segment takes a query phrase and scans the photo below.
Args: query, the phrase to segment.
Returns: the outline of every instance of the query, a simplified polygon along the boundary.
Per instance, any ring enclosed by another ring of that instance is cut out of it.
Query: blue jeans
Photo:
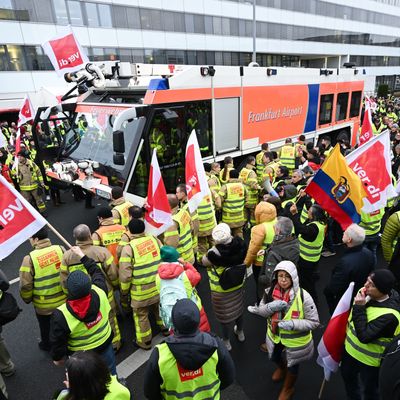
[[[360,362],[348,354],[346,350],[344,350],[341,366],[341,372],[344,382],[348,400],[379,400],[378,388],[379,374],[379,368],[366,365]]]
[[[116,369],[116,365],[115,354],[112,346],[112,342],[107,346],[108,347],[98,354],[103,358],[104,362],[106,363],[111,375],[117,375]]]

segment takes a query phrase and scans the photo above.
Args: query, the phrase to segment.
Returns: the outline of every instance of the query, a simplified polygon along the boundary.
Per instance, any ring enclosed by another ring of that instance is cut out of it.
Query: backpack
[[[18,315],[22,310],[19,308],[16,300],[12,294],[7,292],[2,292],[0,300],[0,327],[16,319]]]
[[[160,295],[160,301],[159,306],[160,316],[163,322],[165,327],[169,329],[173,328],[173,325],[171,316],[173,307],[177,301],[181,299],[188,298],[186,290],[183,280],[184,271],[177,278],[171,279],[160,279],[160,287],[159,291]]]

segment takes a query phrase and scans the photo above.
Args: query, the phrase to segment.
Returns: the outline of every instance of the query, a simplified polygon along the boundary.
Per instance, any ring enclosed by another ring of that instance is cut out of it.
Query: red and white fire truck
[[[89,64],[85,69],[67,77],[76,85],[64,96],[64,100],[74,96],[74,89],[80,93],[75,102],[64,101],[56,106],[39,109],[33,127],[38,148],[38,157],[47,161],[46,175],[63,182],[83,185],[102,197],[109,198],[111,185],[123,186],[126,198],[140,205],[147,193],[147,183],[152,150],[156,148],[167,191],[174,191],[177,183],[184,181],[185,147],[190,132],[195,129],[204,161],[219,161],[228,155],[237,158],[260,151],[260,145],[267,141],[273,149],[280,147],[288,137],[295,138],[304,133],[308,141],[317,141],[320,135],[329,135],[334,143],[338,137],[345,138],[354,143],[359,127],[364,84],[363,74],[356,68],[322,69],[256,67],[131,64],[117,63],[101,65]]]

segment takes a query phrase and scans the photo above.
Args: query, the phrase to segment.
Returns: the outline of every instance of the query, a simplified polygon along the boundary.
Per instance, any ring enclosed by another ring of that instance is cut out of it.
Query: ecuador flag
[[[340,152],[340,148],[337,144],[332,152],[318,171],[315,176],[306,189],[306,193],[315,199],[317,203],[327,211],[341,226],[344,231],[351,223],[360,223],[360,215],[363,204],[363,198],[367,196],[362,182],[355,172],[348,166],[345,159]]]

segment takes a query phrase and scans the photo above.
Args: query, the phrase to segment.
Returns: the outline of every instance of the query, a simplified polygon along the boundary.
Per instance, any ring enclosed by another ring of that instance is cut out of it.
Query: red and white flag
[[[346,328],[352,302],[354,282],[351,282],[348,288],[341,298],[329,322],[317,348],[318,354],[317,363],[324,368],[325,381],[329,381],[331,374],[337,371],[342,355],[346,334]]]
[[[186,150],[186,157],[185,174],[188,203],[190,212],[194,212],[204,197],[210,194],[210,190],[208,185],[200,150],[195,131],[193,129],[192,132],[187,143]]]
[[[0,175],[0,261],[13,252],[16,248],[47,224],[47,221],[35,210],[31,204],[24,199],[21,195],[4,177]]]
[[[157,236],[164,232],[173,224],[172,215],[167,196],[165,187],[159,166],[156,153],[156,149],[154,148],[151,162],[148,187],[147,202],[145,216],[145,232]]]
[[[33,120],[35,115],[33,107],[30,99],[28,94],[24,97],[24,101],[19,113],[17,125],[17,132],[15,144],[15,153],[17,158],[18,153],[20,150],[21,138],[21,134],[20,127],[26,123],[31,121]]]
[[[372,139],[373,135],[372,122],[371,110],[369,101],[365,101],[365,109],[363,123],[361,128],[361,132],[359,138],[359,144],[362,145]]]
[[[66,73],[75,71],[80,69],[89,61],[81,46],[77,40],[71,29],[70,33],[61,35],[50,40],[42,44],[42,48],[49,58],[55,70],[60,77]]]
[[[360,178],[365,187],[367,195],[364,199],[364,205],[362,209],[365,213],[370,213],[386,206],[387,200],[397,196],[395,189],[392,183],[391,174],[391,159],[390,132],[387,130],[375,137],[348,155],[346,158],[347,163]]]

